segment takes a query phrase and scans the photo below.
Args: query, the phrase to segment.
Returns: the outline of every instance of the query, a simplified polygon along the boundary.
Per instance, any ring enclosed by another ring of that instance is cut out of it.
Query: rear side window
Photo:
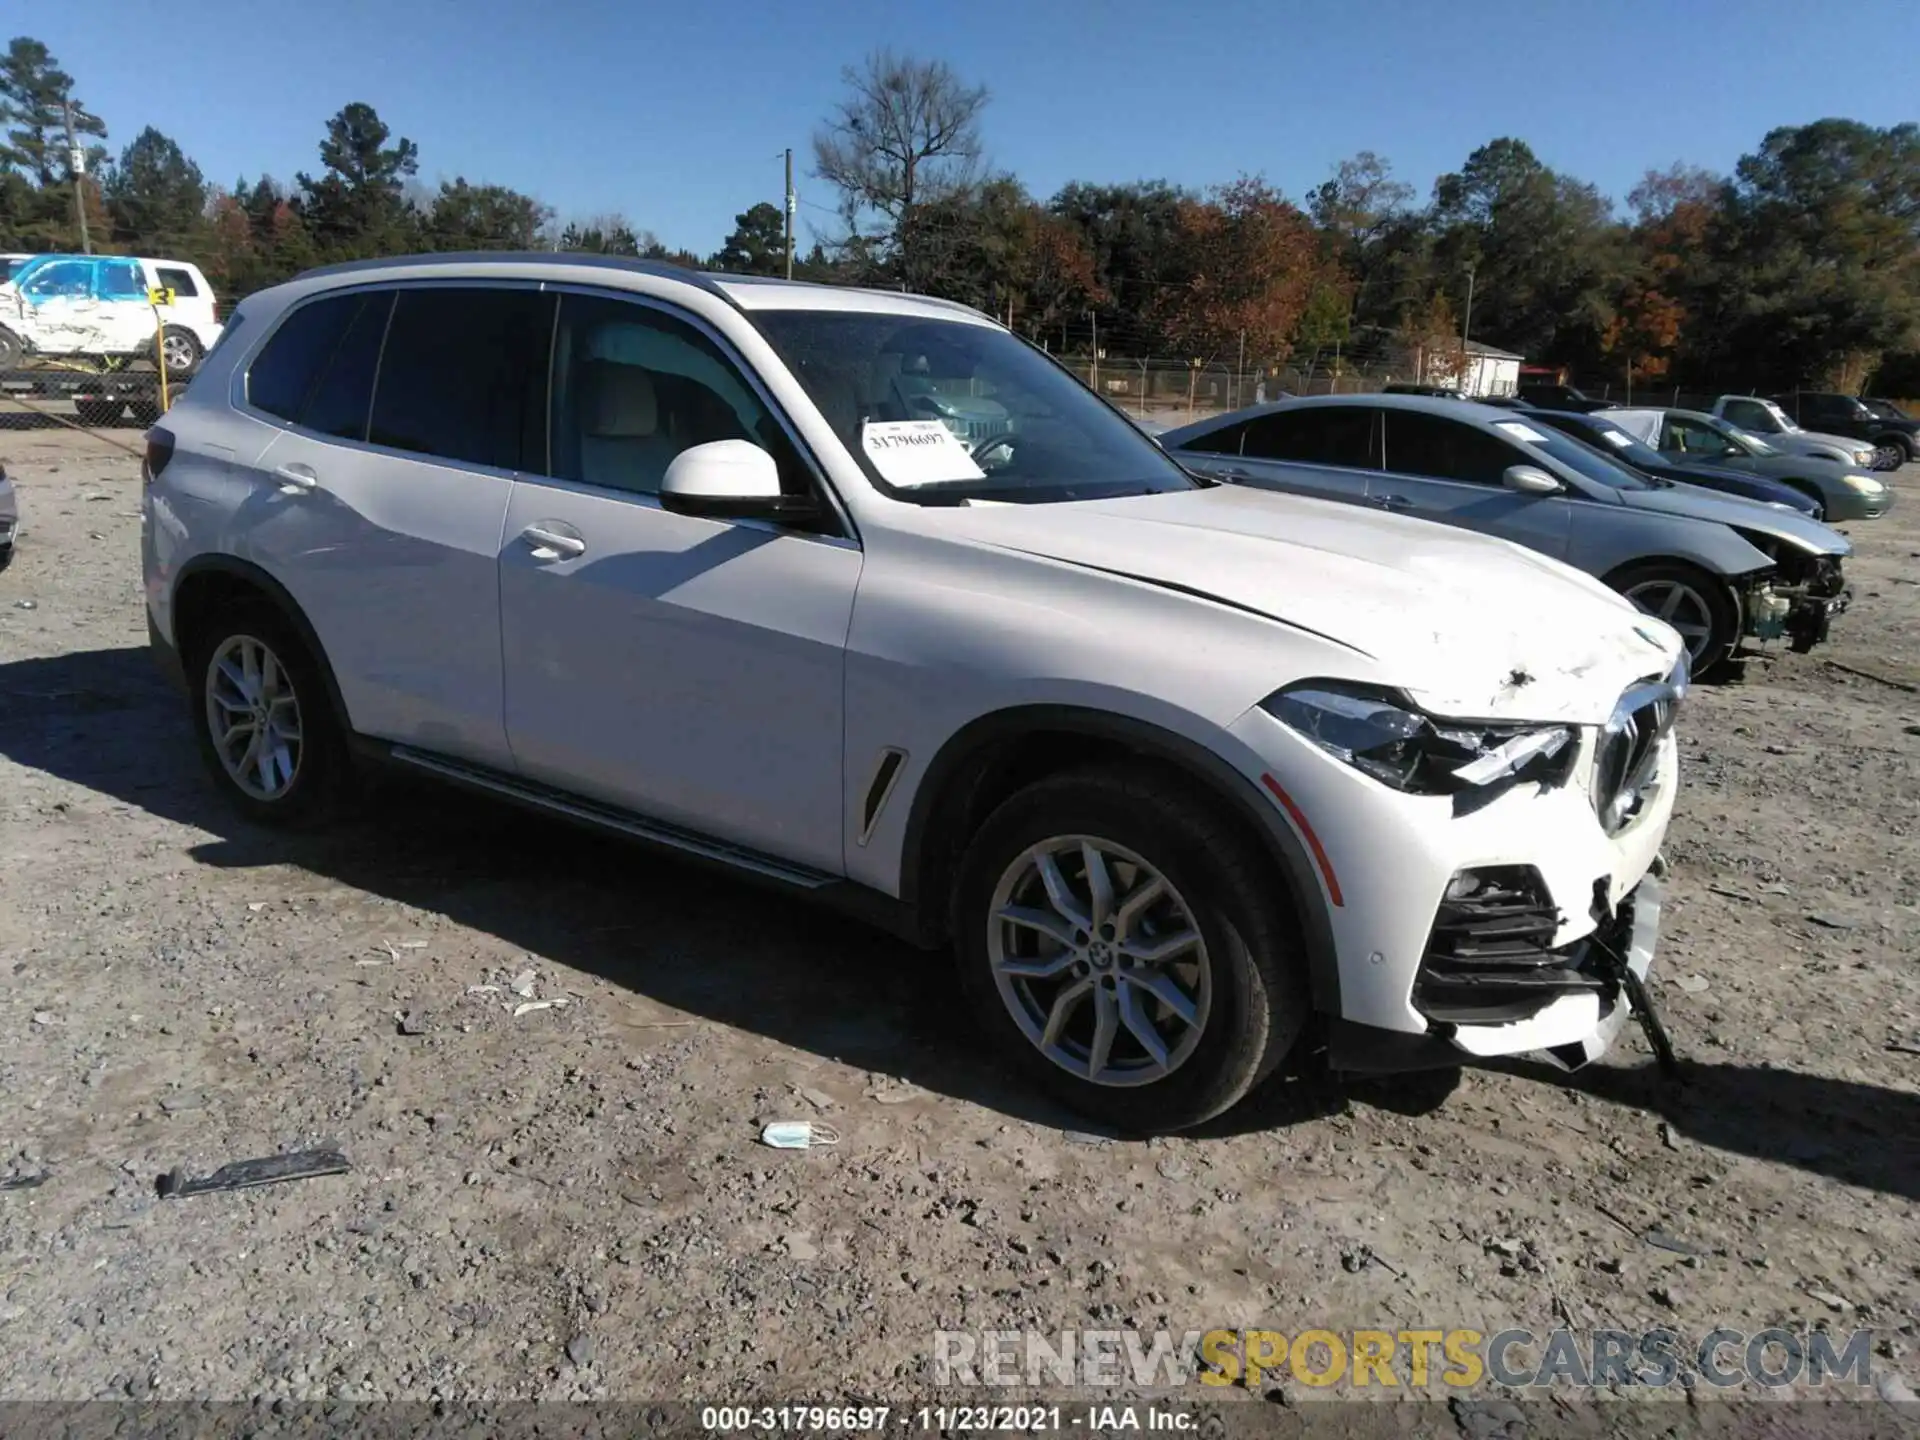
[[[1770,432],[1778,429],[1771,414],[1764,406],[1754,401],[1732,401],[1723,406],[1723,417],[1731,423],[1742,428]]]
[[[398,291],[381,361],[369,435],[370,442],[404,451],[509,470],[544,468],[547,379],[555,303],[553,295],[527,289],[450,286]]]
[[[1362,469],[1375,468],[1370,443],[1375,412],[1371,408],[1344,406],[1281,411],[1249,422],[1243,453],[1248,457]]]
[[[137,262],[111,260],[100,263],[98,274],[98,298],[105,300],[123,301],[131,299],[144,302],[148,296],[143,276]]]
[[[172,290],[177,298],[197,297],[201,293],[189,271],[174,267],[156,267],[157,284],[162,288]]]
[[[364,439],[379,349],[393,297],[391,291],[331,296],[304,305],[286,317],[254,361],[247,379],[248,401],[255,407],[286,420],[341,438]]]

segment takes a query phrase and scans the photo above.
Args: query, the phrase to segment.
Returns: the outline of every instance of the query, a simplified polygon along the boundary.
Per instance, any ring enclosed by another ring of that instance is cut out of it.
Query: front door
[[[48,355],[101,354],[106,352],[100,322],[100,304],[95,293],[95,273],[99,263],[92,258],[76,257],[51,261],[32,270],[19,286],[28,338],[39,351]]]
[[[635,300],[566,292],[561,297],[553,371],[550,476],[518,476],[508,509],[499,564],[507,730],[517,767],[527,777],[816,870],[842,873],[844,651],[863,555],[847,536],[675,515],[656,499],[667,466],[682,449],[716,439],[749,439],[774,453],[790,490],[798,494],[819,485],[759,392],[717,342],[688,318]]]
[[[1498,536],[1558,559],[1566,559],[1572,504],[1564,495],[1529,494],[1506,488],[1502,477],[1509,466],[1539,463],[1522,449],[1473,426],[1436,414],[1383,408],[1383,471],[1370,477],[1368,501],[1389,510]]]

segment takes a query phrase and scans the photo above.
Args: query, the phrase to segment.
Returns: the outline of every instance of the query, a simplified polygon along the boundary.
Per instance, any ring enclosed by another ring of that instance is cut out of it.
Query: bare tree
[[[989,98],[985,86],[968,87],[944,61],[923,62],[882,49],[869,55],[861,68],[847,67],[841,75],[848,92],[814,136],[815,174],[839,190],[848,250],[877,251],[909,282],[914,278],[911,236],[915,208],[965,193],[976,180],[981,153],[978,119]]]

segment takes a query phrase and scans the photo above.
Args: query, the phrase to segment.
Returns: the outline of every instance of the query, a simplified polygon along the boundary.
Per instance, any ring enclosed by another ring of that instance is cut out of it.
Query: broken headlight
[[[1516,779],[1552,780],[1563,774],[1575,733],[1568,726],[1444,720],[1423,713],[1404,696],[1340,681],[1305,681],[1267,697],[1261,708],[1317,746],[1392,788],[1411,794],[1434,795],[1460,794]]]

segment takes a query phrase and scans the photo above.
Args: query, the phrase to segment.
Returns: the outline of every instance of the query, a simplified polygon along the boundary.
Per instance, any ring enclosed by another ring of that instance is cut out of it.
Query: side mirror
[[[680,453],[669,465],[662,480],[659,497],[663,507],[673,513],[719,519],[759,518],[790,522],[815,517],[818,505],[810,498],[783,495],[776,461],[764,450],[749,441],[732,439],[698,444]]]
[[[1517,464],[1507,468],[1503,473],[1502,480],[1505,487],[1516,492],[1538,495],[1559,494],[1563,488],[1561,482],[1540,467],[1523,464]]]

